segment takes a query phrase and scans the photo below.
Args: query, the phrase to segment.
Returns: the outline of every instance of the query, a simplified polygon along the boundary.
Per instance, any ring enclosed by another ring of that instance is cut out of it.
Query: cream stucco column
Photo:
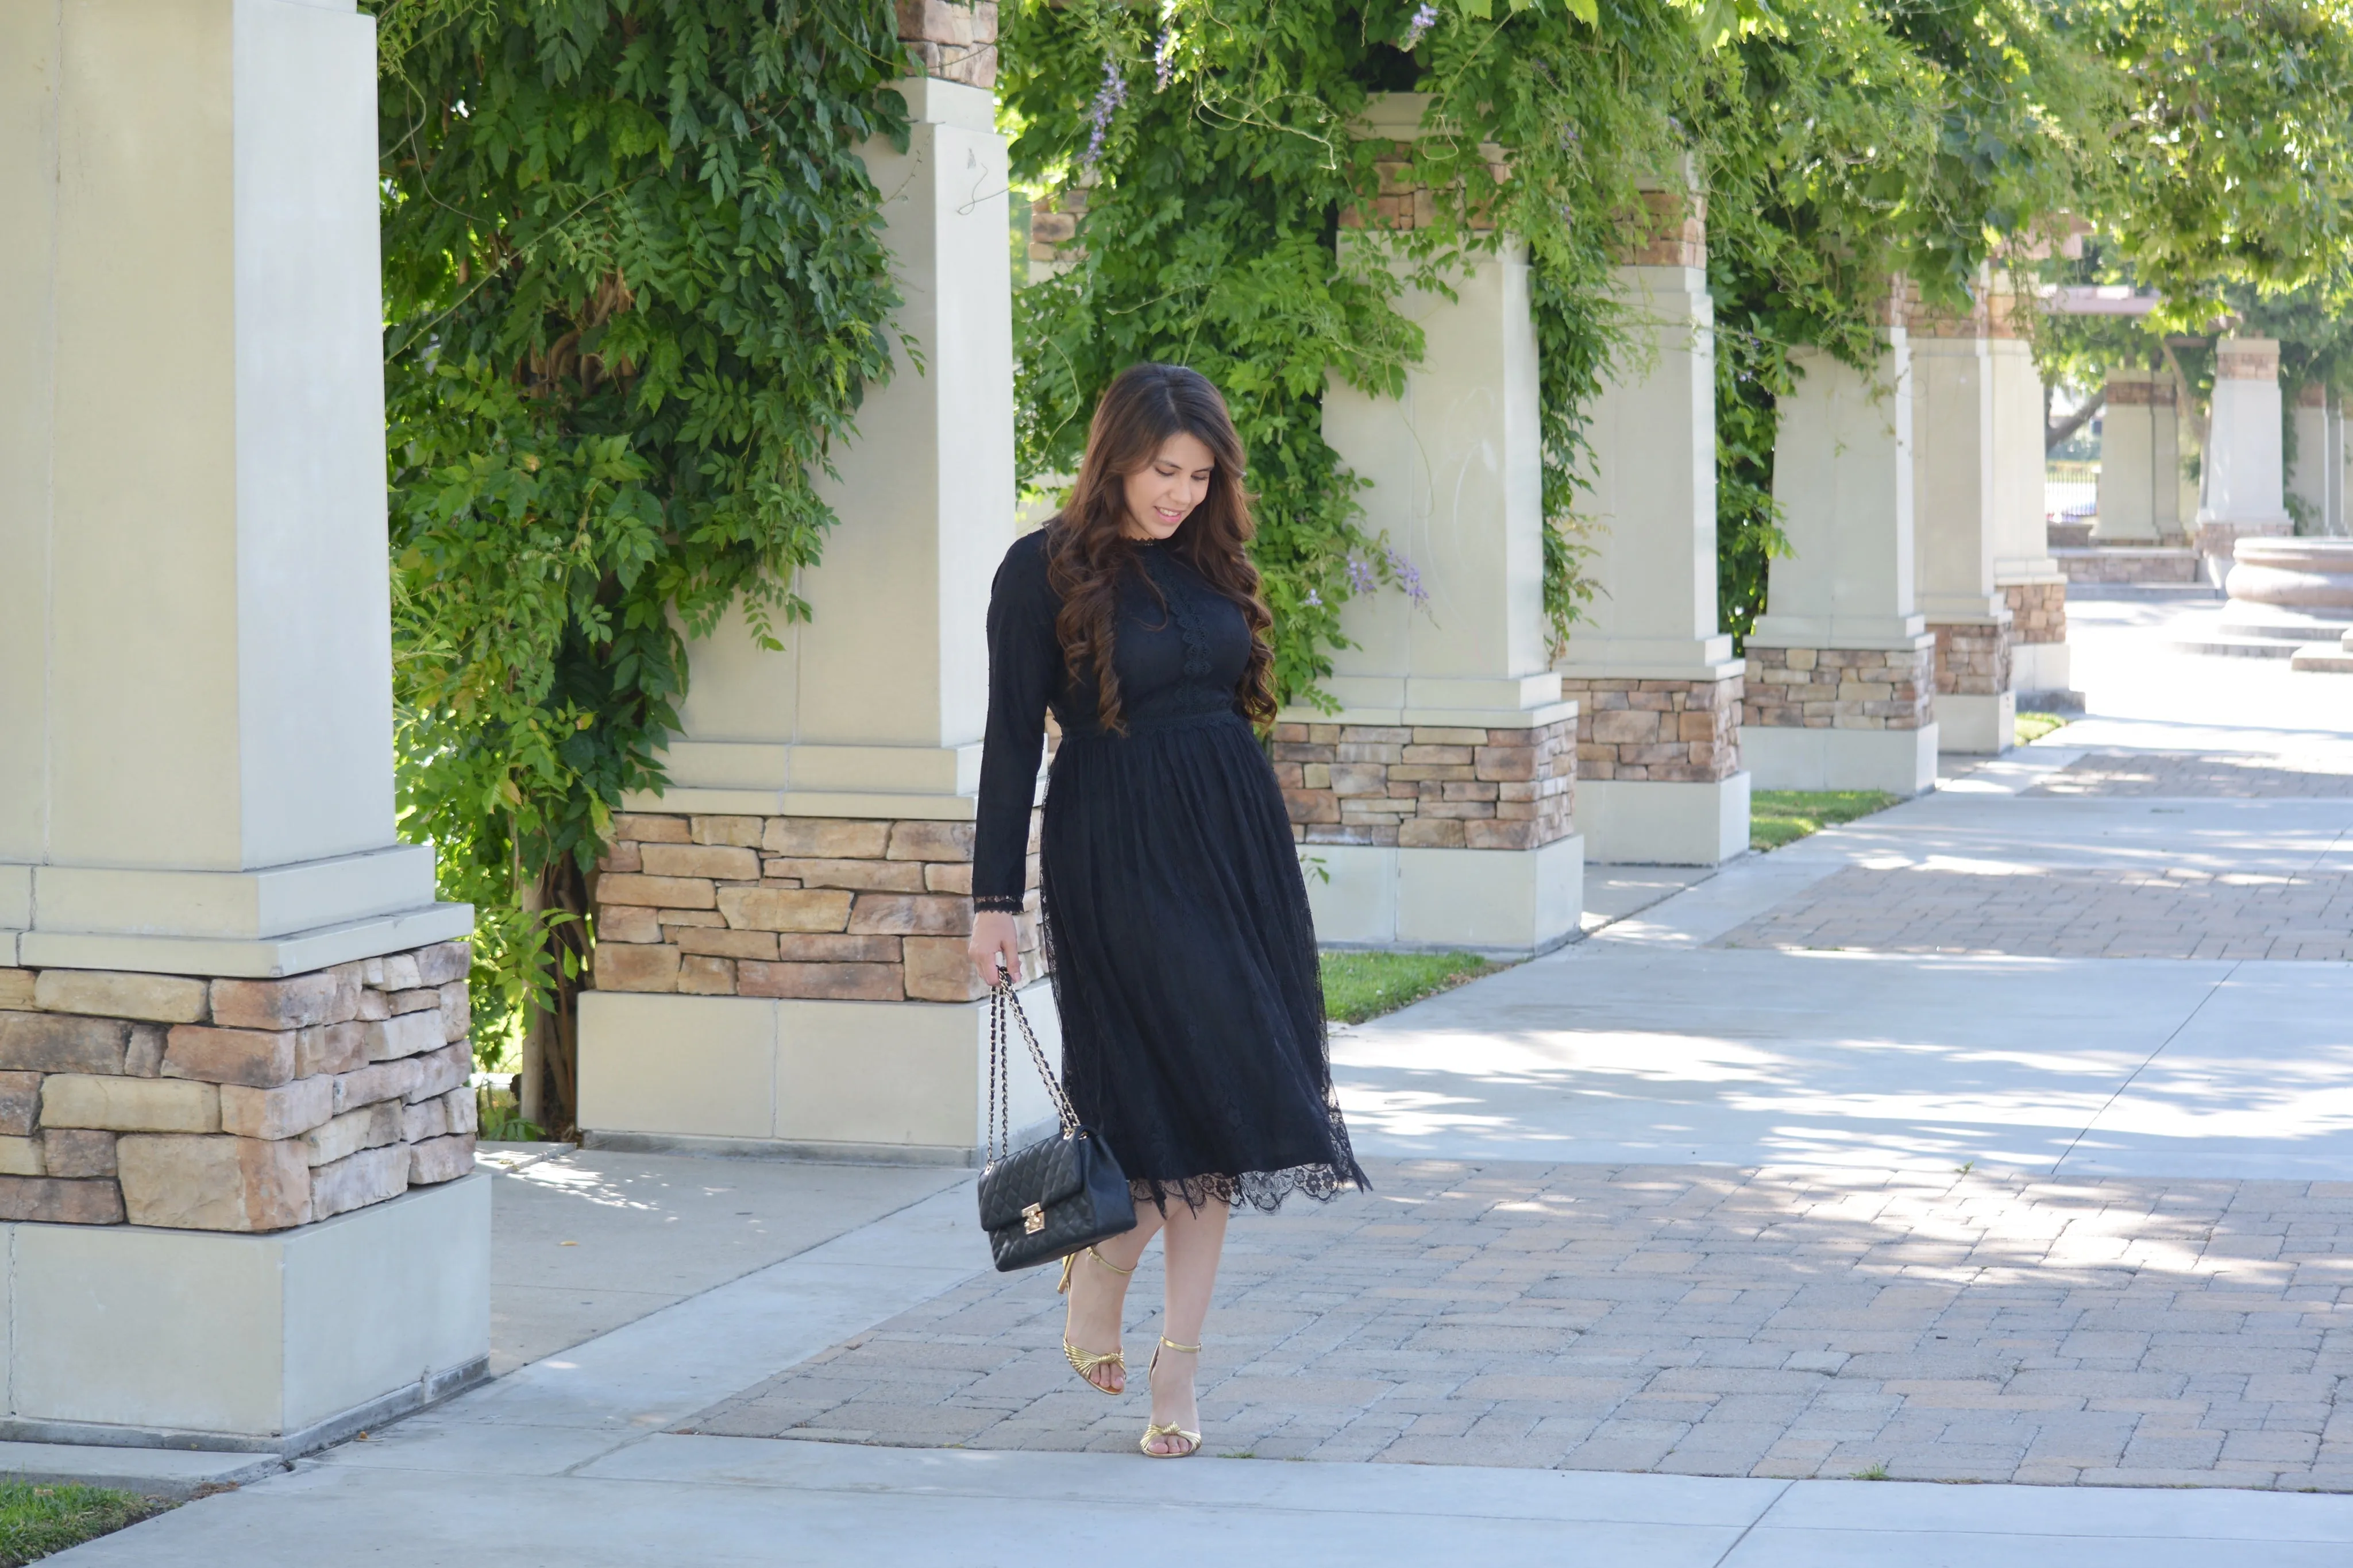
[[[592,1142],[965,1162],[980,1144],[986,1015],[967,959],[971,841],[987,706],[986,611],[995,567],[1016,535],[1006,144],[997,132],[985,51],[955,55],[967,79],[915,79],[899,84],[914,121],[906,153],[881,140],[864,148],[904,303],[897,320],[922,363],[902,353],[888,384],[870,389],[825,493],[840,519],[801,585],[814,619],[783,631],[783,651],[762,650],[738,615],[691,649],[691,682],[665,792],[628,798],[600,879],[596,987],[581,1000],[581,1122]],[[1026,1124],[1047,1116],[1042,1089],[1017,1073],[1017,1108]],[[1049,1038],[1055,1025],[1050,992],[1033,985],[1024,1005]],[[971,26],[958,7],[937,6],[917,20]]]
[[[2209,581],[2220,586],[2229,572],[2237,538],[2285,535],[2293,531],[2284,500],[2284,479],[2278,345],[2274,340],[2227,337],[2218,342],[2214,386],[2197,522],[2197,544]]]
[[[1556,667],[1580,708],[1576,817],[1589,856],[1598,861],[1714,865],[1746,850],[1749,840],[1749,775],[1742,769],[1737,739],[1744,666],[1718,627],[1714,326],[1705,273],[1704,229],[1696,199],[1660,191],[1650,198],[1658,216],[1649,245],[1616,269],[1616,291],[1633,337],[1594,403],[1587,432],[1593,456],[1586,502],[1593,523],[1585,571],[1598,589]]]
[[[1304,854],[1316,863],[1309,884],[1320,937],[1342,943],[1536,952],[1573,936],[1581,913],[1582,842],[1571,826],[1577,708],[1550,668],[1542,605],[1542,481],[1536,352],[1525,248],[1508,239],[1453,279],[1454,298],[1412,290],[1398,304],[1426,332],[1426,352],[1398,399],[1368,396],[1335,381],[1324,395],[1324,435],[1353,473],[1369,480],[1365,525],[1415,568],[1420,597],[1387,588],[1352,597],[1342,615],[1347,638],[1324,685],[1339,710],[1291,710],[1277,731],[1275,755]],[[1374,99],[1362,133],[1401,142],[1419,133],[1424,100],[1395,93]],[[1411,195],[1391,200],[1343,245],[1383,245],[1383,226],[1412,223]]]
[[[1991,296],[1986,289],[1965,317],[1915,307],[1907,325],[1912,361],[1917,604],[1935,639],[1936,718],[1941,751],[1995,755],[2015,744],[2015,710],[2010,674],[2012,616],[2007,598],[1997,583],[1997,391],[1990,343]]]
[[[2108,373],[2102,417],[2101,464],[2094,538],[2100,544],[2150,546],[2179,531],[2176,433],[2173,383],[2168,371],[2121,366]]]
[[[2008,291],[2006,276],[1997,274],[1986,343],[1991,408],[1993,578],[2010,614],[2010,683],[2015,704],[2073,706],[2079,700],[2072,691],[2066,611],[2067,579],[2050,551],[2046,523],[2044,420],[2042,384],[2016,311],[2029,308],[2025,300]]]
[[[2287,471],[2285,491],[2297,499],[2310,521],[2305,531],[2318,535],[2335,534],[2341,513],[2342,459],[2331,439],[2342,427],[2333,420],[2325,383],[2313,382],[2301,388],[2291,413],[2295,437],[2295,453]]]
[[[0,962],[269,976],[467,933],[468,911],[435,905],[432,851],[395,838],[370,23],[351,9],[207,0],[160,19],[133,5],[78,1],[11,11],[8,232],[0,316]]]
[[[435,902],[433,852],[394,837],[374,26],[350,2],[50,0],[0,8],[0,1241],[10,1261],[0,1437],[299,1452],[481,1376],[488,1349],[489,1194],[473,1164],[465,907]]]
[[[1882,330],[1882,356],[1868,374],[1814,349],[1798,353],[1799,386],[1780,403],[1773,484],[1792,552],[1771,562],[1767,606],[1748,638],[1742,750],[1760,788],[1880,789],[1910,795],[1933,786],[1938,742],[1934,712],[1934,640],[1915,605],[1912,371],[1907,330],[1895,323]]]

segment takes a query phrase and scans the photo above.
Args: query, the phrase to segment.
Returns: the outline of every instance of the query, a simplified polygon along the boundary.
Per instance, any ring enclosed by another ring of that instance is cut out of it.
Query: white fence
[[[2045,491],[2046,522],[2080,522],[2093,518],[2097,510],[2097,486],[2100,466],[2098,460],[2051,459],[2046,461]]]

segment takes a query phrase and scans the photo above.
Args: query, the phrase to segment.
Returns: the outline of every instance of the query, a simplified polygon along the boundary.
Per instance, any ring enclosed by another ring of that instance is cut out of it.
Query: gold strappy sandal
[[[1179,1458],[1192,1456],[1200,1450],[1201,1432],[1185,1429],[1175,1424],[1163,1425],[1148,1422],[1139,1446],[1142,1452],[1147,1457],[1157,1458]],[[1180,1344],[1162,1335],[1159,1340],[1147,1370],[1147,1382],[1162,1348],[1184,1353],[1199,1353],[1202,1346]],[[1155,1438],[1172,1436],[1183,1439],[1187,1447],[1169,1452],[1155,1451],[1151,1446]]]
[[[1115,1389],[1104,1387],[1090,1375],[1093,1370],[1106,1364],[1118,1364],[1124,1375],[1126,1370],[1123,1351],[1118,1350],[1099,1353],[1086,1352],[1074,1345],[1065,1335],[1062,1345],[1067,1359],[1074,1371],[1087,1385],[1104,1394],[1116,1396],[1125,1392],[1124,1388]],[[1071,1289],[1073,1271],[1081,1253],[1073,1253],[1064,1258],[1058,1289],[1058,1294],[1068,1294]],[[1082,1251],[1115,1274],[1125,1276],[1134,1273],[1134,1266],[1124,1268],[1110,1263],[1092,1245]]]

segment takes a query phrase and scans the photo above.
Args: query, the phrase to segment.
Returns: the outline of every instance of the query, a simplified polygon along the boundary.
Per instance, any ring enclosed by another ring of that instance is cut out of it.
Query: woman
[[[1134,1230],[1065,1260],[1061,1286],[1071,1296],[1063,1348],[1077,1374],[1106,1394],[1127,1386],[1120,1338],[1125,1283],[1154,1233],[1165,1236],[1166,1320],[1147,1373],[1153,1409],[1141,1447],[1152,1458],[1184,1458],[1200,1447],[1194,1376],[1229,1214],[1244,1202],[1271,1211],[1293,1190],[1321,1198],[1364,1182],[1331,1087],[1313,922],[1280,789],[1250,727],[1274,720],[1270,621],[1245,545],[1252,534],[1240,442],[1219,394],[1202,375],[1181,367],[1145,363],[1123,372],[1103,396],[1069,504],[1042,529],[1016,542],[997,573],[989,612],[990,705],[977,811],[971,956],[984,976],[1021,975],[1016,915],[1022,903],[1030,809],[1049,708],[1063,731],[1047,794],[1040,848],[1044,942],[1061,1020],[1064,1087],[1083,1121],[1101,1135],[1132,1181],[1139,1205]]]

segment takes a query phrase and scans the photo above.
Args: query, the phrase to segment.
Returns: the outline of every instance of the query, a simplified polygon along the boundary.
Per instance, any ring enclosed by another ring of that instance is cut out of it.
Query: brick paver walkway
[[[2189,868],[2019,868],[2002,873],[1916,866],[1886,869],[1849,866],[1719,939],[1719,946],[2045,957],[2353,960],[2353,871],[2211,873]]]
[[[1872,1471],[1918,1479],[2353,1489],[2353,1184],[2032,1178],[1977,1173],[1941,1177],[1788,1170],[1374,1162],[1377,1194],[1235,1223],[1202,1367],[1208,1450],[1260,1457],[1807,1477]],[[919,1447],[1128,1450],[1147,1411],[1141,1391],[1113,1400],[1081,1387],[1061,1359],[1052,1270],[979,1278],[686,1423],[699,1432]],[[1155,1247],[1133,1283],[1127,1344],[1151,1344],[1160,1287]]]
[[[2337,755],[2280,756],[2262,754],[2092,752],[2022,793],[2029,796],[2156,796],[2220,798],[2353,798],[2353,757]]]

